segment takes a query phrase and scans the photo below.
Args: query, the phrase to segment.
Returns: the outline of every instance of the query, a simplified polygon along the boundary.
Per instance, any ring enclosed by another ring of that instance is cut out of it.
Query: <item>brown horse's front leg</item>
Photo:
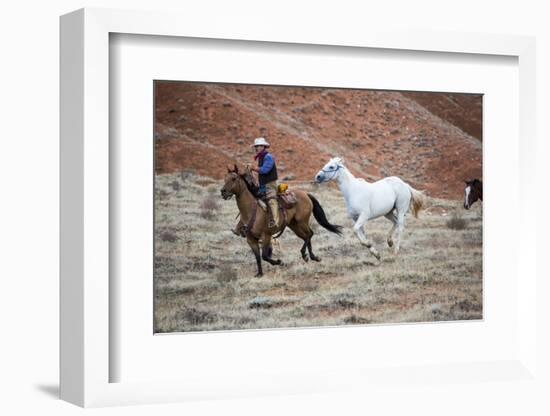
[[[260,249],[258,240],[254,239],[255,238],[249,236],[248,238],[247,236],[247,241],[253,252],[254,253],[257,265],[257,273],[255,277],[259,277],[263,276],[260,253]]]
[[[234,234],[240,237],[245,237],[246,235],[246,224],[243,223],[242,220],[239,220],[239,221],[235,228],[231,230],[233,234]]]

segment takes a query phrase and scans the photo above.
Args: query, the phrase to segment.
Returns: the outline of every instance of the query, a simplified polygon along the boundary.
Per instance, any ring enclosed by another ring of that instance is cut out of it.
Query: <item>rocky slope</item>
[[[157,173],[171,173],[190,169],[201,175],[219,179],[226,173],[225,165],[252,163],[253,151],[250,145],[256,136],[265,136],[272,145],[281,178],[287,177],[292,181],[311,181],[315,173],[333,156],[343,156],[349,169],[355,174],[370,181],[393,175],[399,176],[432,196],[450,199],[461,199],[464,179],[482,176],[481,107],[481,96],[472,94],[408,93],[363,90],[166,82],[157,82],[155,86],[155,159]]]

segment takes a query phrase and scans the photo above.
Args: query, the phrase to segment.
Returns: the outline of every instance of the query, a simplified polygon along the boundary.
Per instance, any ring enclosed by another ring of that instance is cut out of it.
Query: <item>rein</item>
[[[334,180],[333,179],[335,178],[336,174],[342,167],[341,165],[338,165],[337,169],[333,170],[334,171],[330,171],[323,169],[322,168],[322,172],[326,173],[331,172],[333,173],[332,177],[326,181]]]

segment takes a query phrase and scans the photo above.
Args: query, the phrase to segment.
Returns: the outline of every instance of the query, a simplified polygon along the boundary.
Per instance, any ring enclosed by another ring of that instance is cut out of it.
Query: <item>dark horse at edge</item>
[[[482,182],[478,179],[469,180],[465,181],[466,186],[464,192],[464,208],[469,209],[478,199],[482,202]]]

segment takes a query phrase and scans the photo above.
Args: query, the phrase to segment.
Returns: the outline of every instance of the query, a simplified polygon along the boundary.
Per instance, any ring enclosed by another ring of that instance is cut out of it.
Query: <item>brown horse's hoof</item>
[[[311,258],[312,260],[317,262],[321,262],[321,258],[320,258],[316,256],[311,256]]]
[[[258,273],[254,276],[257,278],[259,278],[263,276],[263,273]]]
[[[309,261],[309,257],[306,255],[304,256],[302,256],[302,259],[305,261],[303,262],[307,262]]]

